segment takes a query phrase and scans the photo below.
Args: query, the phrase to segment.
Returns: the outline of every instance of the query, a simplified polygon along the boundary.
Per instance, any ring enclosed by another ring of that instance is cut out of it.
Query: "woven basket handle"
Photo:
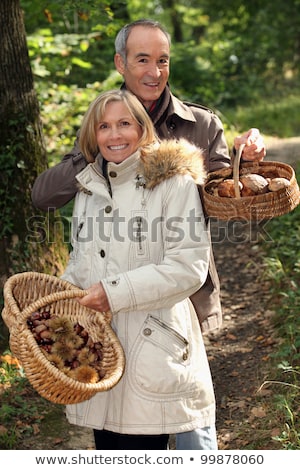
[[[233,175],[234,183],[235,197],[239,199],[241,197],[239,185],[239,170],[241,157],[245,144],[241,144],[236,153],[233,164]]]
[[[69,299],[78,297],[82,297],[87,295],[88,291],[80,289],[66,289],[66,290],[55,292],[41,298],[32,303],[24,309],[23,309],[19,318],[22,321],[28,317],[28,315],[41,308],[48,304],[52,303],[59,300]]]

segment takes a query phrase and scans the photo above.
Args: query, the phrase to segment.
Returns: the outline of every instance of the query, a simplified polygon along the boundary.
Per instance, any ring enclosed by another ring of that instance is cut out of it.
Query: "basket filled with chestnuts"
[[[9,330],[9,340],[11,351],[19,360],[30,383],[41,396],[54,403],[65,404],[73,404],[89,399],[98,392],[107,391],[118,383],[124,373],[125,359],[123,349],[110,324],[111,317],[110,313],[101,313],[82,306],[76,299],[85,295],[86,291],[80,289],[67,281],[43,273],[31,272],[23,272],[12,276],[4,283],[4,306],[2,317]]]
[[[241,154],[243,148],[242,146],[234,159],[232,167],[223,169],[210,173],[204,185],[202,194],[205,212],[208,217],[214,217],[223,220],[254,220],[258,221],[275,217],[288,213],[295,209],[300,202],[300,192],[293,168],[287,164],[273,161],[251,162],[240,163]]]

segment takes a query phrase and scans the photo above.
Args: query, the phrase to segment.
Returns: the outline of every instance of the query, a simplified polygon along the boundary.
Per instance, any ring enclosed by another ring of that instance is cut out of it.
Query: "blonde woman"
[[[63,277],[78,286],[88,290],[88,294],[78,301],[83,305],[103,312],[110,310],[112,314],[112,325],[123,347],[126,358],[125,372],[118,384],[109,391],[97,394],[88,401],[67,406],[67,418],[71,423],[93,428],[96,449],[167,449],[169,434],[184,433],[195,429],[215,426],[215,400],[210,371],[197,317],[189,297],[203,285],[207,276],[210,251],[210,246],[197,186],[203,182],[205,175],[201,150],[184,140],[158,141],[150,118],[140,101],[127,90],[114,90],[100,94],[90,106],[83,119],[80,134],[80,148],[89,163],[77,176],[78,189],[73,212],[72,249],[69,262]]]

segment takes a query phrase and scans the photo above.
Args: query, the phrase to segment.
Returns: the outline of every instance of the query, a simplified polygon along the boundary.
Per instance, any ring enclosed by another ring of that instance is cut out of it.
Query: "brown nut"
[[[40,338],[43,339],[50,339],[51,337],[51,332],[47,329],[46,329],[40,332]]]
[[[42,331],[47,330],[47,329],[46,325],[42,324],[39,324],[39,325],[35,327],[35,330],[36,334],[39,334],[37,335],[41,334]]]

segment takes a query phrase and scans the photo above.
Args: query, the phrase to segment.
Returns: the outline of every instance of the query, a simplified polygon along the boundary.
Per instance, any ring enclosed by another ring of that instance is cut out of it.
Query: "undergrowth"
[[[273,320],[275,334],[279,340],[279,345],[271,356],[271,365],[268,378],[262,386],[272,391],[272,399],[268,401],[268,415],[273,424],[280,427],[280,434],[273,438],[279,442],[282,449],[300,450],[300,444],[300,314],[300,205],[293,212],[272,220],[268,225],[269,234],[273,242],[264,244],[265,261],[264,278],[269,280],[275,312]],[[299,168],[297,177],[299,181]]]

